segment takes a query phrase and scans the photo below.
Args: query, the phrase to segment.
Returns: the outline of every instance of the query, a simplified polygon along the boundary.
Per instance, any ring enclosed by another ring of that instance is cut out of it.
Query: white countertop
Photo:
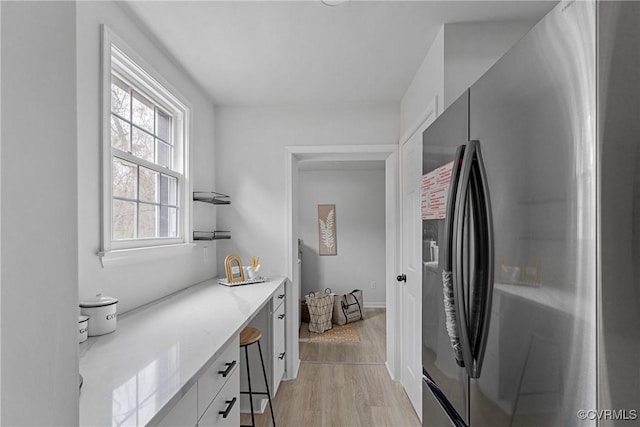
[[[220,352],[225,343],[249,323],[252,318],[268,301],[286,278],[276,278],[263,283],[231,287],[219,285],[212,279],[193,286],[159,301],[149,304],[118,317],[117,330],[110,334],[90,338],[80,345],[80,372],[83,376],[84,383],[80,392],[80,426],[100,426],[145,425],[151,420],[155,422],[161,419],[192,385]]]

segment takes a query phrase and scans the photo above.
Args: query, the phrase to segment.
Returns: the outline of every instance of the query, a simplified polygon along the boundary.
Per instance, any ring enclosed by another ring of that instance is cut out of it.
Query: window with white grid
[[[110,52],[105,58],[103,85],[103,118],[104,122],[103,145],[103,246],[105,252],[113,250],[177,244],[187,242],[188,187],[187,182],[188,160],[187,151],[189,109],[166,85],[159,82],[160,77],[139,59],[133,60],[127,47],[112,42],[104,45]]]

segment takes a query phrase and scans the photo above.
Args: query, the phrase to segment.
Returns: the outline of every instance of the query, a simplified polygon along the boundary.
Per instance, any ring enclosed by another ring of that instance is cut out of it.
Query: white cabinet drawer
[[[197,415],[197,386],[194,384],[162,420],[158,424],[159,427],[180,427],[187,426],[192,427],[196,426],[197,422],[196,413]]]
[[[237,427],[240,423],[240,405],[239,382],[239,370],[235,369],[233,374],[229,378],[225,385],[208,408],[198,423],[198,427],[209,427],[213,426],[220,427]]]
[[[286,354],[285,351],[285,343],[283,339],[280,344],[274,347],[273,362],[273,387],[272,394],[275,396],[279,385],[284,375],[285,369]]]
[[[285,286],[283,283],[274,294],[272,305],[273,309],[271,320],[271,330],[272,334],[271,345],[271,354],[272,358],[271,363],[271,392],[274,397],[279,385],[283,377],[285,369],[285,348],[286,314],[285,310],[286,306],[285,302],[286,298]]]
[[[275,311],[284,303],[286,296],[285,288],[285,284],[283,283],[284,284],[280,285],[274,294],[272,303],[273,311]]]
[[[281,305],[272,315],[273,344],[274,348],[284,341],[286,320],[285,304],[281,304]]]
[[[236,335],[226,346],[210,367],[204,373],[198,380],[198,404],[197,411],[198,419],[200,419],[218,393],[238,369],[239,357],[239,339]]]

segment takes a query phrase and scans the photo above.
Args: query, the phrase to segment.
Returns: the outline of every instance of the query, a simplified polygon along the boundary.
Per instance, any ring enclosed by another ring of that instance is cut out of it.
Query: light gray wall
[[[444,107],[446,108],[491,67],[500,57],[535,25],[536,21],[509,21],[505,22],[457,23],[444,25]]]
[[[378,170],[346,170],[300,171],[298,195],[299,209],[299,236],[303,241],[302,260],[302,295],[329,287],[337,294],[345,294],[357,288],[363,289],[365,305],[385,306],[385,169]],[[336,204],[337,256],[319,256],[319,250],[317,204]],[[375,282],[376,289],[371,289],[371,282]]]
[[[76,36],[75,29],[76,7],[75,2],[1,2],[2,16],[2,102],[1,215],[1,347],[2,375],[1,388],[2,426],[47,425],[69,426],[78,425],[78,375],[77,308],[78,264],[77,254],[76,93]]]
[[[435,101],[437,114],[441,113],[444,108],[444,25],[436,37],[403,97],[400,105],[401,125],[400,134],[402,138],[401,143],[407,140],[426,118],[427,113],[431,111],[431,106]]]
[[[291,184],[285,182],[285,147],[303,145],[386,144],[397,142],[399,117],[397,104],[379,106],[327,107],[216,107],[216,180],[219,190],[232,196],[232,205],[218,207],[218,229],[231,230],[232,238],[218,243],[218,269],[223,272],[222,263],[226,255],[236,252],[246,265],[252,256],[259,256],[261,261],[261,273],[267,276],[285,275],[286,188]]]
[[[434,101],[437,106],[437,114],[440,114],[495,63],[498,59],[536,23],[529,21],[510,21],[504,22],[461,23],[443,25],[402,99],[400,106],[401,116],[401,142],[405,142],[424,120]]]
[[[77,22],[78,44],[77,48],[78,106],[78,157],[79,261],[80,299],[90,297],[99,292],[120,299],[118,309],[121,313],[216,275],[216,242],[209,242],[206,252],[201,244],[190,254],[130,265],[102,267],[96,254],[100,249],[100,197],[101,192],[100,175],[100,74],[100,24],[106,24],[186,99],[193,105],[191,142],[192,160],[191,176],[194,190],[216,191],[214,175],[215,156],[214,147],[214,107],[199,87],[194,84],[186,72],[177,66],[175,61],[147,35],[140,23],[132,21],[129,14],[114,2],[78,2]],[[212,206],[194,202],[193,209],[194,228],[214,229],[216,209]]]

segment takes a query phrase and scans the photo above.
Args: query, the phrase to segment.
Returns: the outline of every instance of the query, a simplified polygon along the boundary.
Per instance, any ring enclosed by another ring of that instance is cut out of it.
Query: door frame
[[[392,379],[399,379],[400,369],[400,335],[401,319],[399,315],[399,287],[394,284],[400,257],[398,244],[399,240],[400,222],[398,197],[399,185],[399,173],[398,144],[374,144],[365,145],[286,146],[285,151],[285,269],[291,285],[287,290],[286,311],[292,314],[291,319],[299,319],[299,284],[293,282],[296,275],[294,270],[297,266],[298,206],[298,194],[299,162],[310,161],[328,161],[385,160],[385,250],[386,268],[385,272],[387,348],[385,364]],[[290,327],[286,332],[286,372],[286,379],[296,379],[300,364],[298,342],[298,334],[297,321],[290,321]]]
[[[402,153],[404,146],[417,132],[421,133],[436,120],[439,114],[440,107],[438,103],[441,98],[436,94],[419,118],[414,124],[399,140],[398,167],[398,186],[399,196],[402,197],[403,193],[403,179],[404,173],[402,159]],[[403,366],[405,365],[407,356],[404,348],[402,348],[403,324],[402,314],[404,311],[404,304],[405,304],[401,287],[398,287],[399,292],[396,309],[398,313],[398,340],[397,344],[398,374],[397,378],[405,388],[406,378],[403,378]],[[403,270],[405,261],[402,256],[403,252],[403,241],[402,224],[399,224],[398,239],[398,265],[399,271]],[[399,199],[399,218],[404,218],[404,200]],[[422,422],[422,412],[421,408],[413,408]],[[419,327],[421,332],[422,323],[422,319],[420,319]],[[422,308],[422,297],[418,302]],[[422,333],[420,333],[419,341],[422,341]],[[419,280],[422,281],[422,273]]]

